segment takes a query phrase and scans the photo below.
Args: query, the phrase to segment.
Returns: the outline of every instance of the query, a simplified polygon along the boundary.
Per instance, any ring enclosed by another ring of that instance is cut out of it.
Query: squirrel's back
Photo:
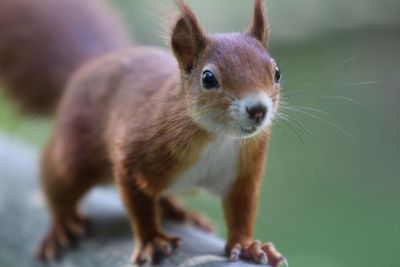
[[[66,83],[71,75],[82,63],[99,56],[128,46],[129,40],[128,35],[116,16],[105,5],[101,0],[0,0],[0,78],[4,88],[11,97],[19,103],[24,110],[41,114],[51,113],[57,105],[62,94]]]

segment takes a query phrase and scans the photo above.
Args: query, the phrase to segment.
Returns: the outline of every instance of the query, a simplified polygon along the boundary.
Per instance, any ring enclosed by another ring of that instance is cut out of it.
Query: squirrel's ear
[[[196,61],[201,52],[206,46],[206,38],[195,16],[189,7],[181,0],[175,0],[180,10],[180,14],[172,31],[171,42],[171,46],[174,53],[182,69],[186,74],[190,73],[193,68]]]
[[[266,47],[268,43],[268,39],[269,29],[268,20],[266,16],[263,0],[255,0],[254,9],[253,20],[252,24],[250,28],[250,34],[265,45]]]

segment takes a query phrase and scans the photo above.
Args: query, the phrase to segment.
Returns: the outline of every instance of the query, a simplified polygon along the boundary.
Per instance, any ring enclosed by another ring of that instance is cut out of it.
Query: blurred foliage
[[[332,1],[318,0],[284,1],[268,0],[266,5],[271,24],[273,42],[279,42],[308,41],[313,38],[339,31],[363,28],[396,27],[400,24],[400,0],[340,0]],[[132,32],[136,36],[139,43],[150,44],[162,44],[159,32],[165,32],[173,1],[157,0],[109,0],[121,10]],[[193,9],[204,27],[212,32],[239,31],[245,28],[250,23],[252,12],[252,0],[220,0],[216,1],[208,0],[185,0]]]
[[[309,0],[299,2],[269,1],[269,11],[272,30],[272,54],[277,60],[284,74],[283,90],[286,106],[293,110],[281,109],[290,117],[289,121],[280,120],[275,123],[258,220],[256,238],[275,242],[288,257],[292,266],[300,267],[377,266],[399,266],[397,252],[400,235],[399,193],[400,183],[399,92],[400,44],[399,1],[379,0],[336,1]],[[250,22],[251,6],[250,1],[229,0],[213,1],[192,1],[191,2],[201,21],[212,31],[242,30]],[[166,16],[159,0],[145,1],[113,0],[114,4],[120,9],[139,43],[146,44],[161,44],[159,21]],[[0,127],[12,134],[40,144],[45,140],[49,128],[47,122],[37,122],[17,116],[15,110],[0,93]],[[188,198],[188,205],[204,211],[214,220],[220,234],[226,234],[219,202],[212,198],[198,196]]]
[[[44,118],[39,118],[32,116],[28,114],[24,114],[21,110],[17,109],[12,103],[6,96],[3,90],[2,91],[0,87],[0,132],[5,131],[10,135],[16,138],[20,138],[24,139],[29,142],[37,145],[42,146],[45,142],[51,127],[51,122]]]

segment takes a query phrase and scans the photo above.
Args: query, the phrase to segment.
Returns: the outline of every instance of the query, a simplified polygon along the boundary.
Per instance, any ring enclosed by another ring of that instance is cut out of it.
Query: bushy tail
[[[74,71],[84,62],[109,52],[128,46],[129,40],[128,35],[116,16],[101,0],[0,0],[0,79],[5,90],[25,111],[43,115],[52,113],[56,107],[62,95],[66,83]]]

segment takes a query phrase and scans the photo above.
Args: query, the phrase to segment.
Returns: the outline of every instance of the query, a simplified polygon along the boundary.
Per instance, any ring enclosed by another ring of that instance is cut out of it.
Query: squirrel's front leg
[[[178,247],[180,243],[180,239],[175,237],[171,237],[163,233],[160,226],[160,221],[159,200],[143,190],[138,186],[136,182],[139,177],[131,177],[120,173],[117,178],[117,184],[130,219],[135,237],[135,248],[132,257],[133,264],[143,265],[144,264],[156,264],[164,257],[171,255],[174,248]]]
[[[237,261],[240,257],[261,264],[276,267],[283,265],[287,265],[287,261],[275,248],[273,244],[269,243],[262,244],[258,241],[253,241],[253,235],[258,207],[260,189],[263,173],[265,149],[257,149],[257,153],[242,154],[245,158],[241,158],[241,166],[237,180],[233,185],[230,191],[225,198],[223,204],[226,222],[228,229],[228,239],[226,247],[226,252],[232,261]]]
[[[275,267],[287,264],[286,260],[275,248],[273,244],[269,243],[262,244],[258,241],[253,241],[253,232],[257,210],[259,195],[259,183],[250,183],[244,179],[240,181],[237,181],[230,193],[224,201],[224,208],[225,216],[228,228],[228,241],[226,247],[226,251],[231,260],[236,261],[240,258],[242,258],[256,262],[260,264],[266,265],[268,264]]]

